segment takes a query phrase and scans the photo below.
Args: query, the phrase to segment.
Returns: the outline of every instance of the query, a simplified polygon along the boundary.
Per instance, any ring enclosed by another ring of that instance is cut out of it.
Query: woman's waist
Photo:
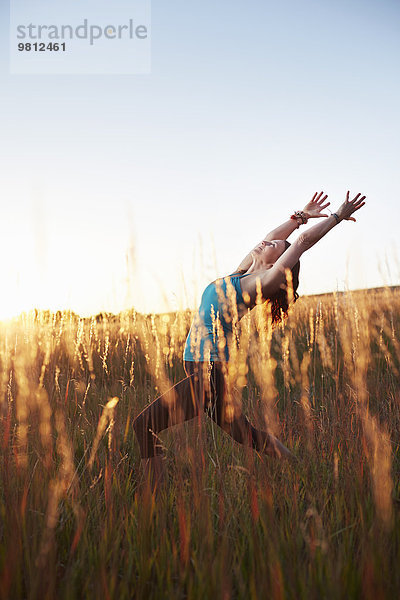
[[[204,335],[220,335],[221,333],[232,334],[234,321],[231,317],[221,316],[218,313],[215,318],[213,315],[203,315],[199,314],[197,318],[194,319],[191,326],[191,330]]]

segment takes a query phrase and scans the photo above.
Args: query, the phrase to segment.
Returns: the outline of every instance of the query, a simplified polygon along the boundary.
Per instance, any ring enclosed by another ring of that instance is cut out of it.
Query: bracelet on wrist
[[[332,213],[332,216],[335,218],[337,225],[341,220],[338,214],[336,213]]]
[[[306,224],[308,221],[308,219],[306,215],[303,211],[296,211],[289,217],[293,220],[296,220],[298,224],[298,228],[300,224]],[[299,222],[300,220],[301,222],[301,223]]]

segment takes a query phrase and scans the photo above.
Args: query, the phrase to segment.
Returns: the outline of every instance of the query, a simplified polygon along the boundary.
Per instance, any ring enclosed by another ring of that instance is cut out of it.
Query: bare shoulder
[[[256,273],[252,273],[240,279],[240,283],[242,291],[243,298],[247,307],[251,308],[255,306],[257,297],[260,293],[264,295],[263,292],[263,280],[264,272],[258,272]]]
[[[266,301],[275,295],[286,283],[286,274],[284,266],[277,268],[274,266],[273,268],[260,272],[249,275],[241,279],[241,285],[244,302],[248,308],[253,308],[261,298],[261,301]]]
[[[235,271],[228,275],[228,277],[238,276],[242,275],[246,273],[246,270],[244,269],[236,269]]]

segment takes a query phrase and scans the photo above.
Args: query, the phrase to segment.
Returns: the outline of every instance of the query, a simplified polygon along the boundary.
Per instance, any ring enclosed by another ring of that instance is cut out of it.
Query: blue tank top
[[[186,341],[183,360],[200,362],[209,361],[229,361],[229,345],[234,341],[233,337],[235,325],[238,321],[238,309],[242,310],[245,305],[239,279],[244,276],[233,274],[222,279],[218,279],[207,286],[203,293],[198,311],[194,318]]]

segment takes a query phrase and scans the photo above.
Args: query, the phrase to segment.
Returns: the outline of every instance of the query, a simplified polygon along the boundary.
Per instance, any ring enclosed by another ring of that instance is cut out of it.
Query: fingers
[[[360,204],[360,202],[364,202],[365,205],[364,199],[365,201],[366,196],[361,196],[361,198],[359,198],[355,204]]]
[[[348,191],[346,195],[346,203],[351,204],[349,205],[357,206],[361,207],[361,203],[363,205],[365,204],[364,199],[365,201],[366,197],[364,194],[362,197],[360,193],[359,193],[351,200],[349,200],[349,196],[350,192]]]
[[[352,203],[364,200],[366,197],[366,196],[361,196],[361,194],[362,193],[357,193],[357,194],[350,202],[349,197],[350,192],[348,191],[346,195],[346,200],[347,202]],[[362,197],[360,198],[359,198],[360,196]]]
[[[317,204],[320,198],[323,193],[323,192],[318,193],[317,191],[313,196],[311,202],[316,202]]]
[[[366,197],[365,195],[361,196],[358,192],[355,197],[351,200],[349,200],[349,196],[350,192],[348,191],[346,195],[346,199],[344,204],[347,205],[347,210],[349,215],[348,217],[344,217],[346,220],[356,222],[356,219],[350,216],[352,214],[364,206]]]
[[[311,202],[315,203],[319,205],[320,205],[325,201],[328,196],[327,193],[324,197],[323,195],[324,193],[322,190],[320,193],[316,192],[313,196]]]
[[[359,198],[357,197],[361,195],[360,194],[356,194],[358,195],[350,202],[348,203],[351,204],[357,210],[363,206],[364,206],[365,202],[364,201],[366,197],[367,196],[362,196]]]
[[[365,205],[365,202],[359,201],[361,202],[356,205],[355,206],[354,210],[358,210]]]

